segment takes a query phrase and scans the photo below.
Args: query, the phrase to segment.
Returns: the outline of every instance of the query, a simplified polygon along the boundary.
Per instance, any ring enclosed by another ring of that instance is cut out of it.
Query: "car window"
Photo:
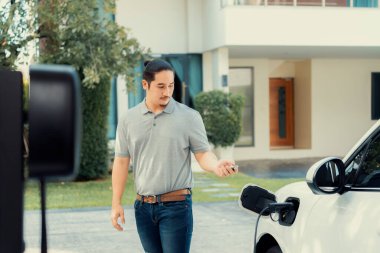
[[[349,185],[353,185],[355,179],[357,174],[357,172],[361,162],[362,162],[363,158],[364,151],[366,150],[366,147],[363,147],[360,152],[356,155],[352,161],[346,168],[345,175],[346,173],[346,184]]]
[[[365,145],[359,153],[355,157],[352,161],[346,168],[346,177],[347,179],[346,184],[352,185],[356,187],[377,188],[380,187],[380,135],[378,134],[369,144]]]

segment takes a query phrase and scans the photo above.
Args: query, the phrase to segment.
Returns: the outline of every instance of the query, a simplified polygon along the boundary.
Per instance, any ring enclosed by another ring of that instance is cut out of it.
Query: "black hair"
[[[155,59],[151,61],[145,61],[144,64],[145,67],[143,73],[143,79],[147,81],[149,86],[152,80],[153,82],[155,79],[155,74],[162,71],[167,70],[172,71],[174,74],[174,71],[171,65],[167,62],[163,60],[159,59]]]

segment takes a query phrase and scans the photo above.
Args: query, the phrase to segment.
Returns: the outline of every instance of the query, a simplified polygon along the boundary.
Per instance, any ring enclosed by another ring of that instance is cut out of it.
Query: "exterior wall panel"
[[[313,148],[316,154],[323,156],[329,155],[343,156],[354,144],[376,121],[371,119],[371,72],[380,71],[380,60],[352,59],[348,60],[336,59],[312,59],[312,128]]]
[[[376,28],[376,24],[380,23],[380,9],[360,8],[349,8],[295,7],[284,7],[238,6],[230,6],[223,9],[225,20],[225,45],[270,46],[380,46],[380,31]],[[218,45],[210,45],[210,47],[214,47]]]

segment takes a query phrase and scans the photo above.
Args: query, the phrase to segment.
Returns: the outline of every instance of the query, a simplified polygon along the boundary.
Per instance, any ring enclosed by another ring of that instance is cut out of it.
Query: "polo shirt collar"
[[[163,111],[163,112],[168,113],[172,113],[174,110],[175,102],[173,98],[171,97],[168,104],[167,105]]]
[[[146,114],[147,113],[151,111],[147,108],[146,103],[146,98],[144,98],[144,99],[140,104],[140,110],[142,114]]]
[[[175,102],[173,98],[170,98],[169,102],[163,111],[163,112],[168,113],[172,113],[174,110]],[[141,109],[140,109],[142,114],[145,114],[151,112],[147,107],[146,104],[146,98],[144,98],[144,99],[141,103]]]

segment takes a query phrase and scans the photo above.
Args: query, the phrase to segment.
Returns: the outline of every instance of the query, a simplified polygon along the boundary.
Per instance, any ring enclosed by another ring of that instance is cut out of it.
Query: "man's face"
[[[168,70],[164,70],[155,74],[155,80],[151,81],[150,86],[150,88],[146,80],[143,80],[143,87],[145,91],[146,89],[146,95],[147,99],[152,105],[157,106],[166,106],[169,102],[169,101],[173,94],[174,88],[174,74],[172,71]]]

